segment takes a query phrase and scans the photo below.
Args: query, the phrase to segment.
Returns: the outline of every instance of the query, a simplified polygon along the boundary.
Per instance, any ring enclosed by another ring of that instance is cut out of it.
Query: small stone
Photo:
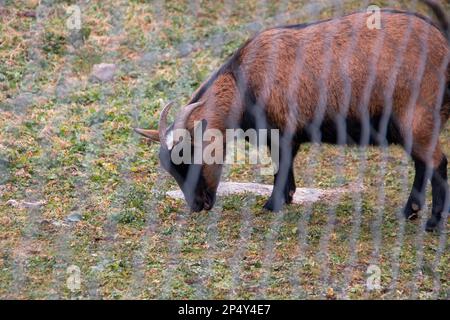
[[[19,202],[13,199],[11,199],[7,201],[6,204],[7,205],[9,205],[13,207],[19,207]]]
[[[33,102],[34,97],[32,93],[27,92],[25,93],[20,93],[16,98],[7,100],[7,103],[13,107],[16,112],[24,112]]]
[[[151,64],[155,63],[158,59],[158,56],[156,52],[152,51],[153,52],[148,52],[142,55],[141,60],[140,58],[140,63],[143,64]]]
[[[10,175],[9,170],[9,165],[8,161],[4,160],[0,158],[0,172],[2,172],[2,174],[0,176],[0,184],[3,184],[7,182],[5,181],[8,181]],[[2,190],[4,190],[5,186],[2,187]]]
[[[80,213],[76,212],[74,212],[67,216],[67,221],[72,222],[80,222],[82,219],[82,215]]]
[[[81,30],[80,30],[75,29],[70,31],[68,39],[70,44],[75,48],[80,48],[84,43],[84,38],[82,33]]]
[[[38,208],[46,204],[46,201],[42,200],[43,201],[30,202],[24,201],[20,202],[16,200],[12,199],[11,199],[6,202],[6,205],[9,205],[13,207],[20,208]]]
[[[57,98],[60,99],[64,99],[68,97],[71,93],[80,88],[80,82],[76,78],[68,76],[66,76],[60,80],[57,84],[54,92]]]
[[[22,206],[26,208],[38,208],[46,204],[46,201],[42,200],[40,201],[30,202],[24,201],[22,202]]]
[[[323,5],[318,3],[310,3],[306,5],[305,5],[303,9],[303,10],[307,15],[311,17],[315,17],[319,15],[320,11],[323,7]]]
[[[246,29],[251,32],[257,32],[262,29],[263,25],[260,23],[256,22],[252,22],[252,23],[247,24]]]
[[[51,224],[54,226],[59,228],[60,227],[67,227],[68,225],[68,224],[61,221],[53,221]]]
[[[181,57],[185,57],[189,55],[193,50],[193,45],[187,42],[183,42],[185,43],[181,43],[178,48],[180,58]]]
[[[93,66],[93,70],[91,74],[91,78],[93,81],[108,82],[113,80],[117,69],[117,67],[115,64],[111,64],[101,63],[102,64],[97,64]]]

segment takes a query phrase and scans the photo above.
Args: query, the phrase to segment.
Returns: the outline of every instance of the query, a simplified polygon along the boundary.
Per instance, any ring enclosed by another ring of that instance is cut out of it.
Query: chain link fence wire
[[[18,3],[0,0],[1,36],[0,48],[2,93],[0,102],[0,297],[5,298],[97,299],[162,299],[259,298],[263,299],[448,298],[448,267],[447,212],[443,213],[443,229],[435,233],[424,232],[429,210],[426,200],[417,222],[404,221],[402,210],[410,191],[412,167],[408,156],[398,148],[389,148],[382,132],[381,148],[368,147],[371,132],[379,131],[365,122],[363,147],[349,147],[342,144],[348,139],[343,116],[338,129],[339,145],[322,145],[319,131],[312,133],[314,143],[301,146],[294,164],[297,186],[327,189],[355,184],[359,191],[338,194],[331,199],[286,206],[279,213],[262,210],[265,198],[252,193],[219,197],[212,210],[192,213],[185,202],[167,197],[166,192],[177,188],[173,178],[158,165],[158,143],[147,143],[131,132],[134,127],[156,127],[163,103],[174,99],[179,106],[249,37],[267,28],[339,17],[357,10],[366,11],[371,1],[224,1],[213,3],[198,1],[26,1]],[[367,31],[366,18],[353,25],[351,42],[344,57],[334,57],[331,48],[339,29],[325,35],[321,71],[317,85],[321,88],[316,110],[319,128],[327,107],[329,74],[337,68],[342,78],[343,95],[337,98],[344,110],[348,111],[354,85],[347,73],[359,34]],[[395,51],[395,64],[386,77],[388,91],[384,92],[384,107],[389,114],[393,107],[393,91],[412,37],[414,16],[412,14]],[[300,81],[295,75],[305,71],[304,45],[313,39],[306,38],[298,46],[287,93],[289,104],[287,128],[293,128],[299,106],[294,96]],[[272,177],[261,175],[260,166],[225,164],[220,181],[248,181],[273,184]],[[429,53],[428,37],[434,27],[430,25],[419,34],[421,64],[417,66],[408,112],[414,112]],[[367,108],[374,88],[377,62],[382,52],[386,34],[381,30],[369,58],[371,68],[361,96],[360,107]],[[431,16],[418,1],[379,1],[377,5],[403,8],[412,12],[422,11]],[[267,65],[265,88],[275,88],[279,65],[275,63]],[[440,135],[444,152],[450,152],[448,124]],[[281,52],[279,40],[275,38],[269,54],[276,61]],[[258,128],[267,127],[266,114],[254,114]],[[267,95],[258,98],[254,106],[263,109],[271,90],[266,90]],[[101,64],[115,76],[95,74],[95,68]],[[441,87],[436,94],[444,95],[446,74],[442,72]],[[288,156],[281,151],[281,173]],[[406,151],[411,153],[412,135],[410,131]],[[434,127],[433,136],[436,144],[440,132]],[[249,79],[243,78],[238,85],[245,88]],[[438,101],[431,112],[439,110],[443,101]],[[257,57],[257,47],[247,55]],[[294,137],[287,135],[281,138],[291,142]]]

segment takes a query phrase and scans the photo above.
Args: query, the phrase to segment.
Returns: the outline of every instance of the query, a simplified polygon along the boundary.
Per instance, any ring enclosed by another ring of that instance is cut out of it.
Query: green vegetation
[[[245,298],[343,298],[342,285],[348,281],[345,294],[352,298],[448,298],[450,266],[447,235],[420,234],[420,225],[430,212],[422,212],[422,219],[401,225],[396,217],[407,196],[412,179],[412,166],[399,148],[390,148],[384,168],[380,149],[368,148],[364,162],[358,149],[347,148],[303,146],[296,160],[297,186],[333,187],[357,181],[363,167],[363,191],[311,206],[290,206],[280,215],[261,210],[265,198],[247,195],[221,198],[214,211],[188,214],[184,202],[165,197],[164,192],[176,183],[158,168],[157,145],[148,145],[132,132],[134,126],[156,126],[162,104],[174,98],[180,106],[223,60],[259,28],[306,21],[311,15],[300,15],[307,1],[290,1],[282,6],[276,1],[202,1],[195,5],[187,1],[90,1],[82,10],[82,29],[79,33],[68,30],[65,23],[67,6],[77,1],[58,1],[44,8],[41,19],[23,14],[36,9],[38,0],[8,1],[0,10],[0,298],[106,298]],[[115,63],[118,67],[114,81],[103,83],[89,81],[94,64]],[[224,178],[235,181],[254,181],[257,177],[252,166],[232,166]],[[381,291],[366,292],[366,270],[371,263],[381,267]],[[81,289],[73,292],[66,287],[66,268],[76,264],[81,270]],[[450,155],[450,124],[441,135],[446,154]],[[10,199],[29,202],[46,201],[42,206],[11,205]],[[343,12],[349,12],[360,6],[361,1],[347,1]],[[331,17],[331,8],[318,13],[318,18]],[[81,214],[81,221],[68,221],[68,215]],[[381,244],[379,253],[374,251],[378,230]],[[399,7],[407,8],[410,1],[396,1]],[[339,170],[335,169],[340,157],[345,165]],[[357,219],[358,205],[361,209],[360,226]],[[384,200],[379,198],[382,185],[385,192]],[[263,177],[263,182],[271,183],[271,177]],[[376,227],[381,213],[381,228]],[[359,236],[352,242],[355,229]]]

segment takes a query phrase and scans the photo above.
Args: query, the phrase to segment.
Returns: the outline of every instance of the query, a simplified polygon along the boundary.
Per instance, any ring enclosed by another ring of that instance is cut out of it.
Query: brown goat
[[[381,29],[368,29],[366,22],[369,14],[360,12],[329,20],[308,24],[285,26],[265,30],[247,42],[214,74],[195,92],[189,104],[178,116],[174,124],[168,128],[167,121],[168,105],[162,112],[159,131],[136,129],[139,133],[153,140],[161,142],[160,157],[162,166],[173,175],[183,191],[192,210],[210,209],[214,203],[221,172],[221,164],[205,165],[185,164],[175,165],[171,160],[171,147],[167,147],[168,134],[177,127],[193,130],[194,122],[203,120],[207,127],[224,131],[229,128],[258,129],[274,128],[280,130],[281,141],[279,169],[275,176],[273,193],[264,207],[269,210],[281,210],[283,203],[291,203],[295,188],[293,161],[300,144],[308,141],[338,144],[376,145],[401,144],[414,160],[416,172],[412,190],[403,212],[407,218],[415,218],[424,203],[426,182],[431,179],[433,200],[432,216],[427,223],[427,230],[433,230],[438,226],[442,213],[448,211],[449,197],[447,181],[447,160],[441,149],[438,136],[450,115],[449,23],[442,8],[433,1],[425,1],[439,18],[440,27],[420,14],[388,9],[381,10]]]

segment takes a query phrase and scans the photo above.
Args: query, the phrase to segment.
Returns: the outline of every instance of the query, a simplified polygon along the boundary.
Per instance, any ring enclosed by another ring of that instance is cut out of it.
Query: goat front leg
[[[264,205],[264,209],[277,212],[281,210],[284,204],[291,204],[296,189],[294,172],[293,171],[293,159],[298,147],[293,148],[290,144],[283,144],[279,151],[279,160],[277,165],[278,169],[276,174],[274,176],[274,185],[272,193],[270,197]]]
[[[412,220],[418,218],[418,213],[423,207],[425,200],[425,195],[426,187],[428,180],[426,176],[426,166],[424,162],[417,158],[414,158],[415,170],[415,175],[413,184],[412,189],[407,202],[403,210],[403,213],[406,219]]]

